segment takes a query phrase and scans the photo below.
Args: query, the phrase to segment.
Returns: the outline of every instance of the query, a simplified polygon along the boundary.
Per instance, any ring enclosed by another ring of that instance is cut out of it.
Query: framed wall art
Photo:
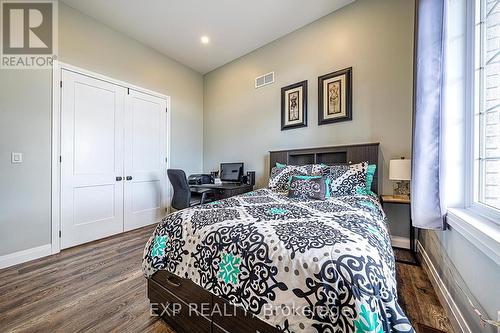
[[[352,120],[352,67],[347,68],[318,77],[318,125],[319,125]]]
[[[307,126],[307,80],[281,88],[281,130],[285,130],[295,128]]]

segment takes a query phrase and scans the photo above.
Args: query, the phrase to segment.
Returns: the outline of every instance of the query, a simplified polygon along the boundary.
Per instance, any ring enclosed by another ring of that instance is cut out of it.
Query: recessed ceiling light
[[[210,42],[210,38],[207,36],[202,36],[201,39],[201,43],[204,44],[208,44]]]

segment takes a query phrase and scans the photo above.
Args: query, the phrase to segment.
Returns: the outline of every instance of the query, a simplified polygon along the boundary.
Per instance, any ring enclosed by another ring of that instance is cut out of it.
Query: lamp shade
[[[394,160],[390,160],[389,171],[389,179],[392,180],[411,180],[411,159],[396,159]]]

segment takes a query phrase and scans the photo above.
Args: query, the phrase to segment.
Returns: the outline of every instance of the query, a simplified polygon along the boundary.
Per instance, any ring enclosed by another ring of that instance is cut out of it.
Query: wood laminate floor
[[[150,226],[102,240],[65,250],[56,255],[8,268],[0,271],[0,332],[173,332],[167,325],[156,317],[151,317],[146,291],[146,282],[141,270],[141,260],[143,248],[154,227]],[[417,330],[417,322],[448,332],[452,332],[451,326],[426,274],[421,267],[397,263],[397,273],[400,303]]]

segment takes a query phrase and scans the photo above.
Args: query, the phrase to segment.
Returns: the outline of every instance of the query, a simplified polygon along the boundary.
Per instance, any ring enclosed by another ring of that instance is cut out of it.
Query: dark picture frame
[[[305,80],[300,82],[281,88],[281,131],[285,130],[307,126],[307,89],[308,81]]]
[[[352,120],[352,67],[333,72],[318,77],[318,125],[327,124]]]

